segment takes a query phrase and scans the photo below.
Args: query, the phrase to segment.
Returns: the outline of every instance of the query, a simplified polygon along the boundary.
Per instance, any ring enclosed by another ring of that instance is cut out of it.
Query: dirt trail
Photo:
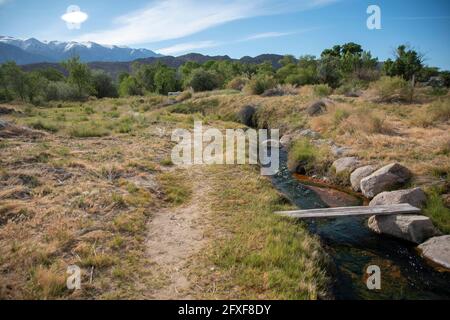
[[[193,193],[190,201],[181,207],[171,208],[166,208],[154,214],[149,224],[148,228],[147,253],[150,260],[161,275],[167,279],[166,283],[163,287],[153,290],[149,295],[154,299],[193,299],[190,290],[191,284],[188,278],[188,267],[186,264],[189,258],[200,251],[206,242],[204,235],[207,211],[204,200],[207,193],[208,187],[206,180],[201,178],[201,167],[190,167],[186,171],[193,184]]]

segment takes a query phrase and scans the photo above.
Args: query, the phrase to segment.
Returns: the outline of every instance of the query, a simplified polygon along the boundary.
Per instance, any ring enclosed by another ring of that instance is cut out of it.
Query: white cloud
[[[221,45],[221,43],[220,42],[212,41],[198,41],[200,42],[182,43],[178,44],[168,47],[157,50],[155,51],[157,52],[164,55],[170,55],[187,52],[198,49],[215,47]]]
[[[123,45],[141,44],[181,38],[231,21],[257,16],[281,13],[290,10],[305,10],[331,3],[338,0],[287,0],[282,3],[272,0],[197,0],[156,0],[144,8],[117,18],[113,21],[115,25],[108,29],[85,34],[74,40],[81,41],[91,41],[110,44]]]
[[[295,32],[265,32],[267,33],[262,33],[251,35],[241,40],[243,41],[254,40],[268,38],[281,37],[291,35],[297,33]]]

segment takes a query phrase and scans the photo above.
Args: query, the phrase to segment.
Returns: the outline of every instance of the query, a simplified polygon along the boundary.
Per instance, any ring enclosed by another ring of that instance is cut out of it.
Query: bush
[[[266,91],[261,95],[265,97],[280,96],[291,95],[295,95],[297,94],[297,90],[295,86],[288,84],[284,84],[286,85],[278,85],[274,88],[266,90]]]
[[[374,89],[377,96],[377,100],[381,102],[385,102],[402,101],[410,100],[412,92],[411,91],[411,87],[407,81],[400,77],[391,77],[385,76],[382,77],[372,85]]]
[[[29,126],[34,129],[38,130],[42,130],[54,133],[58,131],[60,129],[59,128],[56,123],[55,123],[41,119],[37,119],[28,123],[28,127]]]
[[[363,90],[367,89],[367,85],[363,82],[358,80],[350,80],[341,85],[337,90],[336,88],[336,93],[339,94],[344,95],[348,97],[356,97],[360,95]]]
[[[242,91],[246,85],[249,81],[250,80],[246,77],[238,76],[229,81],[227,85],[227,89],[237,90]]]
[[[79,138],[98,137],[103,137],[109,135],[109,131],[95,123],[91,123],[87,125],[83,124],[81,124],[77,125],[71,128],[69,132],[70,136]]]
[[[250,80],[246,86],[245,85],[244,90],[247,94],[256,95],[260,95],[264,93],[265,91],[273,88],[276,86],[276,82],[273,76],[265,74],[261,74],[256,76]]]
[[[333,89],[327,84],[322,84],[318,85],[315,85],[313,88],[314,94],[320,97],[324,97],[328,96],[332,93]]]
[[[118,97],[118,94],[117,89],[114,84],[110,76],[104,72],[102,71],[95,71],[92,76],[92,80],[93,86],[95,90],[95,96],[98,98],[102,98],[109,97],[114,98]]]
[[[206,91],[210,91],[216,89],[220,87],[220,80],[216,72],[208,71],[201,69],[194,70],[189,78],[185,84],[185,86],[190,87],[196,92]]]
[[[77,89],[72,85],[65,82],[60,81],[58,82],[50,82],[46,89],[45,93],[45,97],[47,101],[71,101],[76,100],[80,98],[78,94]]]
[[[427,113],[431,114],[433,120],[435,121],[439,121],[444,122],[450,120],[450,99],[448,98],[446,99],[441,99],[434,102],[428,107],[428,111]]]
[[[119,86],[119,93],[121,97],[134,96],[138,95],[142,95],[142,89],[139,85],[138,81],[133,77],[132,76],[128,76],[128,77],[123,78]]]

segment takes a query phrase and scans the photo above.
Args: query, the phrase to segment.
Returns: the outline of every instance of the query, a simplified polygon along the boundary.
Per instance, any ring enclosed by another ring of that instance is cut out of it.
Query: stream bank
[[[310,231],[320,237],[325,249],[331,257],[335,265],[334,280],[332,292],[336,299],[450,299],[450,273],[437,271],[423,259],[412,244],[386,236],[375,234],[367,228],[367,219],[354,217],[335,219],[311,220],[306,222]],[[297,206],[302,209],[324,208],[334,204],[361,205],[361,199],[355,198],[350,201],[351,195],[346,194],[339,190],[333,190],[327,186],[308,186],[290,173],[287,167],[287,153],[280,149],[280,172],[271,178],[273,185]],[[381,290],[368,290],[366,284],[366,270],[369,265],[378,265],[381,270]],[[332,196],[328,198],[324,192],[328,189]]]

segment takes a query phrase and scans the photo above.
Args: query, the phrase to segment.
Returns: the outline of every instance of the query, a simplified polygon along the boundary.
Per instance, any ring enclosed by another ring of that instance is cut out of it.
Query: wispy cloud
[[[10,0],[0,0],[0,5],[2,5],[6,3],[12,1]]]
[[[292,11],[306,10],[332,3],[339,0],[286,0],[282,2],[271,0],[255,0],[251,1],[233,0],[158,0],[152,2],[146,7],[134,12],[116,18],[112,27],[108,29],[85,34],[74,40],[81,41],[93,41],[101,43],[124,45],[141,44],[181,38],[222,24],[241,19],[265,15],[269,15]]]
[[[260,33],[252,35],[249,36],[241,40],[244,41],[255,40],[269,38],[281,37],[291,35],[296,33],[294,32],[267,32],[263,33]]]
[[[410,16],[412,17],[395,17],[390,19],[393,20],[435,20],[450,19],[450,16],[414,16],[416,17]]]
[[[199,49],[215,47],[221,45],[222,43],[214,41],[202,41],[198,42],[182,43],[168,47],[157,50],[155,50],[159,53],[166,55],[170,55],[187,52]]]
[[[232,41],[222,42],[209,40],[205,41],[182,43],[176,44],[172,46],[156,50],[156,52],[166,55],[171,55],[190,52],[194,50],[221,46],[238,43],[257,40],[270,38],[274,38],[292,35],[303,33],[319,29],[320,28],[308,28],[308,29],[286,32],[274,32],[276,31],[260,33],[251,35]]]

